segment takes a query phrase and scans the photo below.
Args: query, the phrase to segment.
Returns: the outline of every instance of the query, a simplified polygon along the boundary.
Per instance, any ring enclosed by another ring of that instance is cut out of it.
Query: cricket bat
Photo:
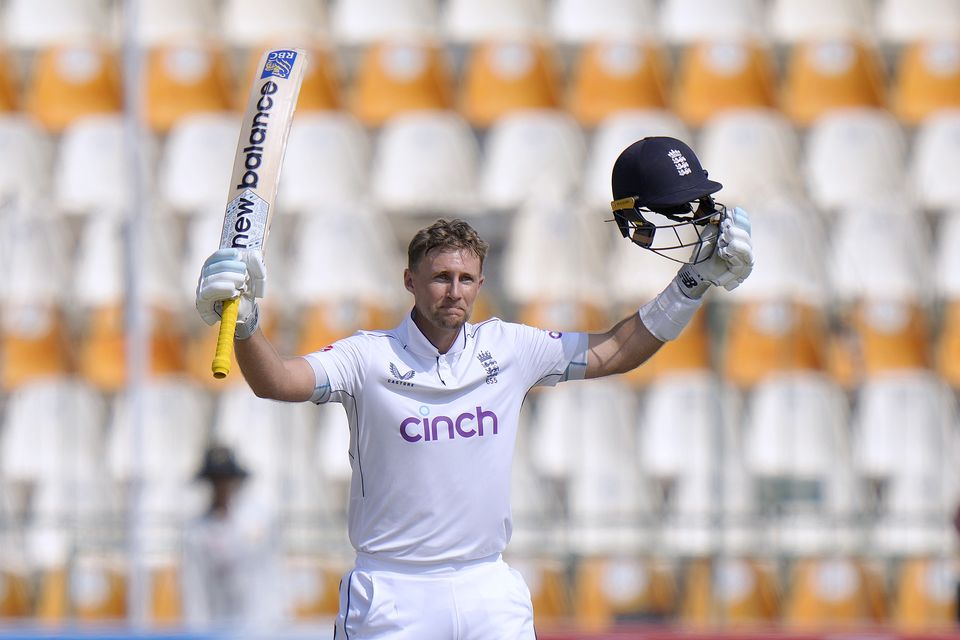
[[[257,66],[242,122],[228,196],[219,248],[264,249],[274,212],[282,161],[307,59],[305,51],[298,49],[271,49],[264,53]],[[223,301],[220,327],[212,367],[214,378],[225,378],[230,370],[239,299]]]

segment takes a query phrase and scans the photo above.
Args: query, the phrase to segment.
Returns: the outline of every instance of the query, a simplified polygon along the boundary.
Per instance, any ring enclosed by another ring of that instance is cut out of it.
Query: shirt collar
[[[413,320],[413,309],[405,317],[398,329],[405,348],[417,355],[435,358],[441,355],[451,356],[457,354],[463,350],[466,344],[466,338],[471,332],[471,323],[465,323],[456,339],[445,354],[441,354],[422,332]]]

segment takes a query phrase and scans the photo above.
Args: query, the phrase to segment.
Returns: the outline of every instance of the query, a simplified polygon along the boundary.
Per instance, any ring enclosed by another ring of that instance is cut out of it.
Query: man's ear
[[[409,292],[413,293],[413,277],[412,273],[409,268],[405,268],[403,276],[404,280],[404,286]]]

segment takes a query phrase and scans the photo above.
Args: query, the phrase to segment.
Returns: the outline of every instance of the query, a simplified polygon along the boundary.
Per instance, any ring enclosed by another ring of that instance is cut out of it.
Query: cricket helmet
[[[697,263],[709,259],[716,243],[710,243],[717,236],[717,224],[724,214],[724,207],[715,202],[712,195],[723,187],[720,183],[709,179],[692,149],[682,141],[669,137],[646,137],[628,146],[617,158],[612,171],[613,215],[622,235],[641,247],[678,262]]]

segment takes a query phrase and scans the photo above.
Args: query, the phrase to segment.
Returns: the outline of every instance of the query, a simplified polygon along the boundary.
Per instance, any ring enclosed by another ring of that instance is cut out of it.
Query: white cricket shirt
[[[584,377],[588,337],[585,333],[558,333],[493,319],[476,324],[467,323],[448,353],[440,354],[408,316],[395,330],[361,332],[306,356],[318,376],[313,402],[342,402],[349,418],[352,477],[348,515],[348,533],[355,550],[388,559],[416,563],[469,561],[502,552],[511,538],[510,485],[512,459],[521,404],[531,387]]]

